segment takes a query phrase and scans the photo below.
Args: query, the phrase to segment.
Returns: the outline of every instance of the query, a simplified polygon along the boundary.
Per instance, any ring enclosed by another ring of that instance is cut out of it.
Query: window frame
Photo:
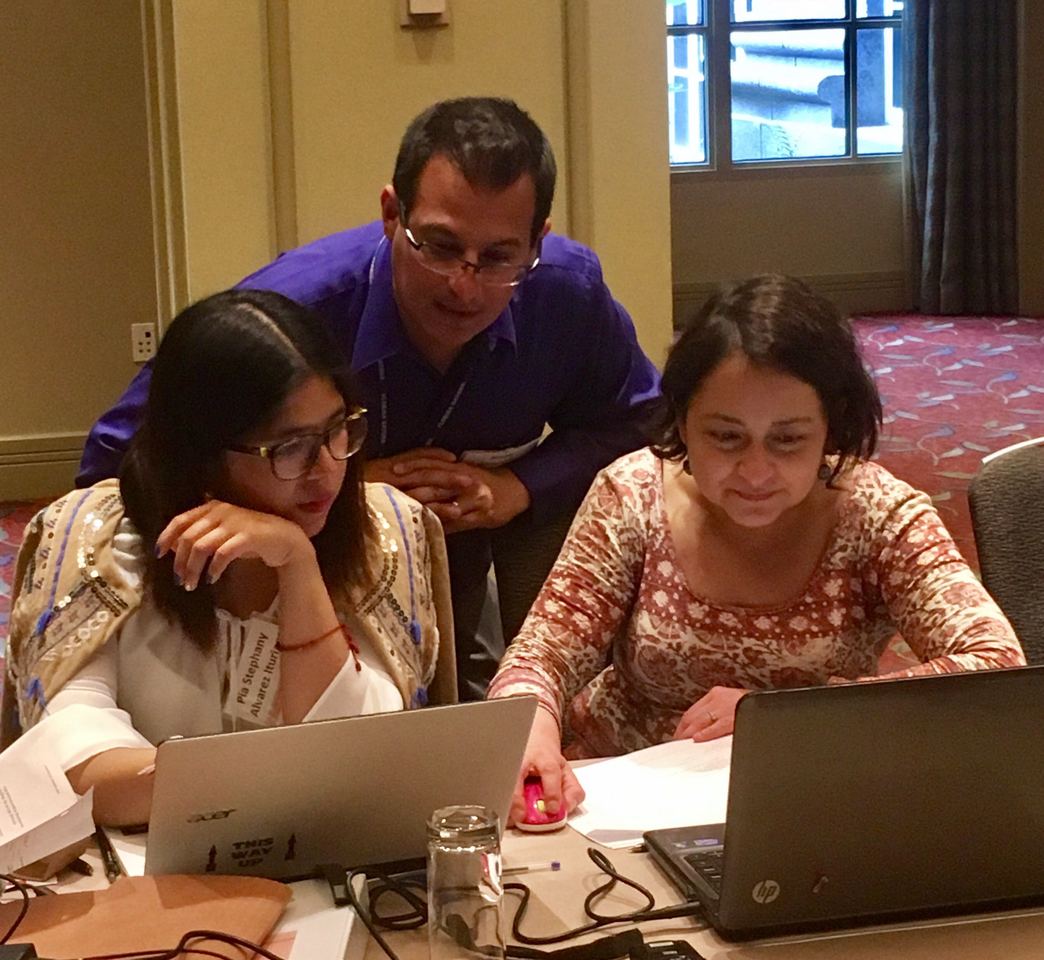
[[[763,171],[803,171],[803,175],[814,174],[814,170],[824,168],[835,174],[846,168],[861,173],[889,170],[902,161],[902,152],[856,154],[858,117],[857,113],[858,79],[855,64],[859,30],[903,28],[903,17],[857,17],[857,0],[845,0],[845,16],[837,19],[803,19],[799,20],[731,21],[732,0],[704,0],[704,24],[666,25],[666,38],[704,34],[706,54],[706,162],[670,162],[670,174],[726,177],[730,179],[746,179]],[[731,32],[795,32],[816,29],[839,29],[845,32],[843,63],[847,122],[845,132],[846,152],[844,156],[734,161],[732,157],[731,86]]]

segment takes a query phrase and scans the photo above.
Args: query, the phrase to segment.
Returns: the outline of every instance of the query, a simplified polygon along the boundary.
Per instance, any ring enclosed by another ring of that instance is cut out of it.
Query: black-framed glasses
[[[227,449],[233,452],[257,456],[267,459],[274,475],[280,480],[292,480],[297,479],[309,472],[318,460],[322,448],[325,447],[333,459],[344,462],[360,450],[366,437],[368,427],[365,408],[355,408],[322,433],[304,434],[270,445],[253,446],[249,445],[230,445]]]
[[[515,287],[540,263],[540,243],[538,239],[532,260],[523,263],[492,259],[473,262],[459,255],[459,249],[449,244],[417,239],[407,224],[405,210],[400,204],[400,218],[405,236],[419,263],[428,270],[442,276],[452,277],[469,268],[477,283],[492,287]]]

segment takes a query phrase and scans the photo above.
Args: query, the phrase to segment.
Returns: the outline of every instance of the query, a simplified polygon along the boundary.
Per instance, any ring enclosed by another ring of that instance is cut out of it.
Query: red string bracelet
[[[359,657],[359,647],[346,626],[341,623],[316,637],[298,644],[285,645],[277,640],[275,647],[281,653],[289,653],[301,651],[311,648],[338,632],[343,632],[346,642],[355,664],[356,671],[361,673],[361,663]]]

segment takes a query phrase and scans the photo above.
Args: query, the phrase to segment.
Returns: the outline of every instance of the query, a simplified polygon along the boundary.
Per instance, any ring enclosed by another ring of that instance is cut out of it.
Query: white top
[[[278,596],[268,610],[242,620],[218,609],[219,636],[212,650],[204,652],[180,628],[163,617],[147,596],[118,632],[52,697],[38,734],[65,770],[101,752],[117,747],[148,747],[174,735],[187,736],[276,725],[281,722],[274,696],[278,688],[281,655],[275,647],[278,637]],[[352,635],[359,646],[359,669],[351,655],[303,720],[327,719],[403,709],[404,703],[400,692],[365,636]],[[141,583],[141,541],[127,519],[122,520],[113,541],[115,559],[127,581],[136,588]]]

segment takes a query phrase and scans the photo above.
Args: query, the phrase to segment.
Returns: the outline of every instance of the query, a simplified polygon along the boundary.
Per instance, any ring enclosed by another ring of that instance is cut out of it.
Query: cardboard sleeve
[[[33,943],[38,954],[56,960],[68,960],[91,955],[170,949],[190,930],[208,930],[231,934],[257,944],[263,943],[277,923],[292,894],[288,887],[276,881],[250,877],[166,875],[139,877],[121,877],[108,889],[31,898],[28,912],[9,941],[13,943]],[[254,952],[218,942],[202,940],[195,943],[232,960],[248,960]],[[21,898],[0,904],[0,935],[10,927],[22,906]]]

